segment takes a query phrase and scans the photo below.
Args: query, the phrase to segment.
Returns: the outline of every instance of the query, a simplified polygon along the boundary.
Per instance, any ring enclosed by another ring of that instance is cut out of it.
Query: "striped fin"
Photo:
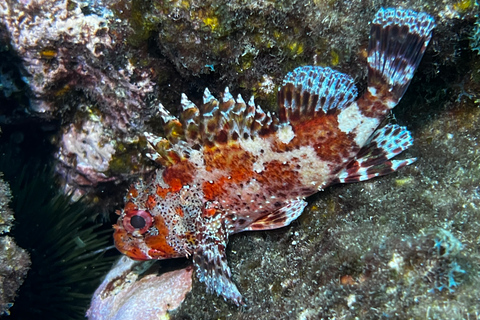
[[[165,124],[164,129],[165,138],[157,136],[148,132],[144,132],[144,135],[147,141],[148,151],[145,155],[152,160],[164,166],[169,166],[177,163],[185,159],[185,153],[179,152],[173,147],[185,138],[184,126],[175,116],[171,115],[160,103],[159,108],[160,115]]]
[[[232,280],[231,271],[227,263],[226,250],[228,239],[228,233],[225,228],[221,215],[217,215],[212,218],[203,219],[198,232],[203,236],[198,238],[198,244],[193,254],[193,261],[196,268],[196,274],[199,280],[205,283],[208,292],[216,293],[218,295],[222,295],[225,300],[229,300],[233,302],[238,306],[245,304],[237,287]]]
[[[171,114],[160,104],[159,111],[164,123],[164,139],[150,133],[144,133],[149,145],[147,156],[163,166],[169,166],[187,159],[191,150],[206,146],[211,146],[235,141],[240,138],[245,139],[263,136],[276,132],[279,122],[270,112],[265,113],[260,106],[255,105],[253,97],[246,103],[239,94],[236,101],[226,88],[219,102],[207,88],[204,92],[202,105],[198,107],[183,94],[181,98],[182,112],[179,119]]]
[[[377,13],[371,24],[371,31],[368,52],[368,80],[369,90],[386,85],[388,86],[388,92],[391,92],[393,102],[389,108],[393,108],[399,101],[408,87],[415,71],[421,60],[431,38],[432,31],[435,26],[434,19],[426,13],[418,13],[414,11],[397,8],[381,8]]]
[[[177,163],[181,161],[182,159],[181,155],[173,149],[173,144],[169,140],[155,135],[147,132],[143,132],[146,138],[148,143],[148,151],[146,154],[147,157],[156,162],[166,167]]]
[[[300,199],[296,199],[288,202],[282,207],[260,218],[252,223],[241,231],[250,231],[267,230],[280,228],[286,226],[288,226],[291,222],[299,217],[307,205],[306,201]]]
[[[226,87],[220,102],[211,95],[207,88],[205,91],[204,98],[204,102],[201,108],[203,112],[200,116],[203,126],[201,130],[202,135],[201,139],[203,144],[223,144],[231,141],[235,141],[240,138],[245,139],[257,136],[263,136],[277,131],[278,120],[272,116],[270,112],[265,113],[260,106],[255,105],[253,97],[246,103],[240,95],[235,100]]]
[[[315,116],[346,108],[353,102],[357,95],[357,90],[351,77],[347,75],[331,69],[315,66],[306,66],[297,68],[293,72],[289,72],[284,79],[283,85],[278,94],[279,114],[280,122],[284,123],[291,122],[295,123],[304,119],[310,119]]]
[[[196,105],[188,99],[186,95],[182,93],[181,100],[182,109],[181,120],[182,125],[185,131],[185,139],[190,145],[194,145],[198,143],[200,138],[200,125],[199,127],[200,112]]]
[[[348,164],[339,174],[337,182],[346,183],[364,181],[376,177],[386,175],[414,162],[416,159],[414,158],[402,160],[389,160],[405,150],[412,145],[413,139],[408,130],[404,127],[399,126],[395,124],[387,124],[373,134],[369,143],[359,151],[355,159]]]

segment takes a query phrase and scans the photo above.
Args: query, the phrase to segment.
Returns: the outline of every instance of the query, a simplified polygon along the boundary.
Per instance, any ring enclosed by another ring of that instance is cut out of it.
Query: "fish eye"
[[[132,226],[137,229],[141,229],[145,227],[146,223],[145,219],[142,217],[138,215],[134,215],[136,216],[132,216],[130,222],[131,226]]]
[[[126,231],[132,233],[136,231],[143,235],[153,224],[153,218],[149,212],[144,210],[131,210],[127,211],[123,219],[123,225]]]

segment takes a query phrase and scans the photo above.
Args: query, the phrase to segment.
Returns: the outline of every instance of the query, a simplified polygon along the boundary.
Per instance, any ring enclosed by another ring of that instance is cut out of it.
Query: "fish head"
[[[196,247],[196,230],[197,212],[202,210],[200,201],[190,201],[191,191],[188,187],[161,193],[156,186],[145,186],[140,182],[130,188],[125,208],[117,212],[120,216],[114,228],[114,237],[115,245],[120,252],[135,260],[165,259],[190,256]]]
[[[166,259],[184,256],[183,252],[183,248],[177,248],[170,244],[170,231],[165,224],[164,219],[160,216],[154,217],[150,211],[146,210],[130,210],[123,211],[117,223],[114,227],[115,231],[114,236],[115,245],[120,252],[135,260]]]

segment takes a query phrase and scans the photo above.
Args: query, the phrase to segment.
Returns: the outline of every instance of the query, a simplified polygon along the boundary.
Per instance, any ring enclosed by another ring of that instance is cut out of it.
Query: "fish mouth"
[[[126,231],[121,229],[117,226],[114,226],[115,230],[114,235],[114,240],[115,246],[118,251],[132,259],[144,261],[145,260],[150,260],[151,258],[147,255],[138,247],[131,244],[131,238]]]

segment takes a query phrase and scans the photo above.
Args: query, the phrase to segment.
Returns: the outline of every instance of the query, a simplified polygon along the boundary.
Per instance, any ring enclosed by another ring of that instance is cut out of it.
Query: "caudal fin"
[[[371,29],[370,40],[368,50],[368,82],[369,90],[372,95],[379,95],[386,89],[389,93],[389,109],[393,108],[400,100],[408,87],[415,71],[421,60],[431,38],[431,33],[435,25],[434,20],[430,15],[400,8],[382,8],[377,13],[371,24]]]

